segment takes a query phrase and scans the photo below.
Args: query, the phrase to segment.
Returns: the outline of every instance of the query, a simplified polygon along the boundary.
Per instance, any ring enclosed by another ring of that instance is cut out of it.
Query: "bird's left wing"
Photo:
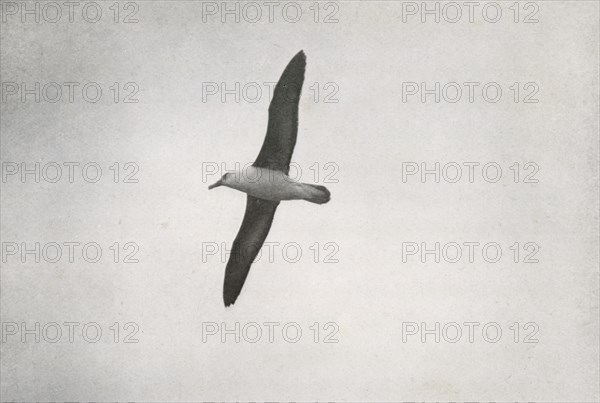
[[[229,306],[235,302],[240,293],[250,269],[251,264],[256,257],[264,242],[271,227],[274,215],[279,202],[270,201],[251,196],[247,196],[247,202],[246,209],[242,224],[234,241],[229,259],[226,268],[223,292],[223,297],[225,306]]]
[[[267,131],[262,147],[253,166],[281,171],[288,175],[290,162],[296,142],[298,127],[298,107],[305,75],[306,59],[305,52],[301,51],[294,56],[285,69],[275,88],[269,109],[269,115]]]

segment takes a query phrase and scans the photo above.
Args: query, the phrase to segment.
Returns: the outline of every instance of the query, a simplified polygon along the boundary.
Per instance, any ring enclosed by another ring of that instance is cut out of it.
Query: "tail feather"
[[[306,184],[302,184],[307,186],[307,194],[305,200],[318,204],[323,204],[329,202],[331,194],[329,190],[325,187],[320,185]]]

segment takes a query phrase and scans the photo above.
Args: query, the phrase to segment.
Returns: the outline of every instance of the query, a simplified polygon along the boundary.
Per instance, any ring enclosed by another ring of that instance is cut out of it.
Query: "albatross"
[[[234,304],[241,291],[253,262],[261,248],[270,230],[276,209],[282,200],[304,200],[318,204],[327,203],[330,199],[330,192],[323,186],[297,182],[288,176],[291,157],[295,146],[298,128],[298,107],[305,73],[306,59],[304,52],[300,51],[292,59],[283,72],[275,88],[269,108],[267,132],[261,149],[254,163],[242,172],[227,172],[219,180],[207,188],[212,189],[219,186],[223,186],[238,190],[247,194],[246,210],[241,226],[234,241],[229,259],[226,266],[223,293],[223,299],[226,307]]]

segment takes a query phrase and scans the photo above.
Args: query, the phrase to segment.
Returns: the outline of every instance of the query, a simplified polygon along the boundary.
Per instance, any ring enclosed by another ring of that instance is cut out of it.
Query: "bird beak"
[[[209,190],[222,185],[222,180],[218,180],[217,182],[209,186],[208,187]]]

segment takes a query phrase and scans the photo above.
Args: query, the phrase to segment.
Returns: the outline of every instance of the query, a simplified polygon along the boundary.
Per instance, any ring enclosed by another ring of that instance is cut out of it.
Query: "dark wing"
[[[275,88],[272,100],[269,109],[269,118],[267,131],[265,139],[254,166],[282,171],[288,175],[290,161],[296,141],[298,125],[298,107],[304,78],[306,59],[304,52],[300,51],[288,64]]]
[[[240,293],[245,281],[252,263],[261,248],[270,229],[276,209],[279,203],[249,196],[248,195],[246,209],[242,224],[233,244],[230,257],[226,267],[223,294],[225,306],[229,306],[235,302]]]
[[[275,88],[269,110],[269,121],[265,139],[254,166],[282,171],[287,174],[289,170],[289,165],[296,141],[298,124],[298,108],[304,77],[306,58],[301,50],[288,64]],[[225,306],[229,306],[235,302],[241,291],[252,264],[264,242],[270,229],[276,209],[279,203],[248,196],[246,210],[242,224],[233,245],[230,257],[226,267],[223,294]]]

